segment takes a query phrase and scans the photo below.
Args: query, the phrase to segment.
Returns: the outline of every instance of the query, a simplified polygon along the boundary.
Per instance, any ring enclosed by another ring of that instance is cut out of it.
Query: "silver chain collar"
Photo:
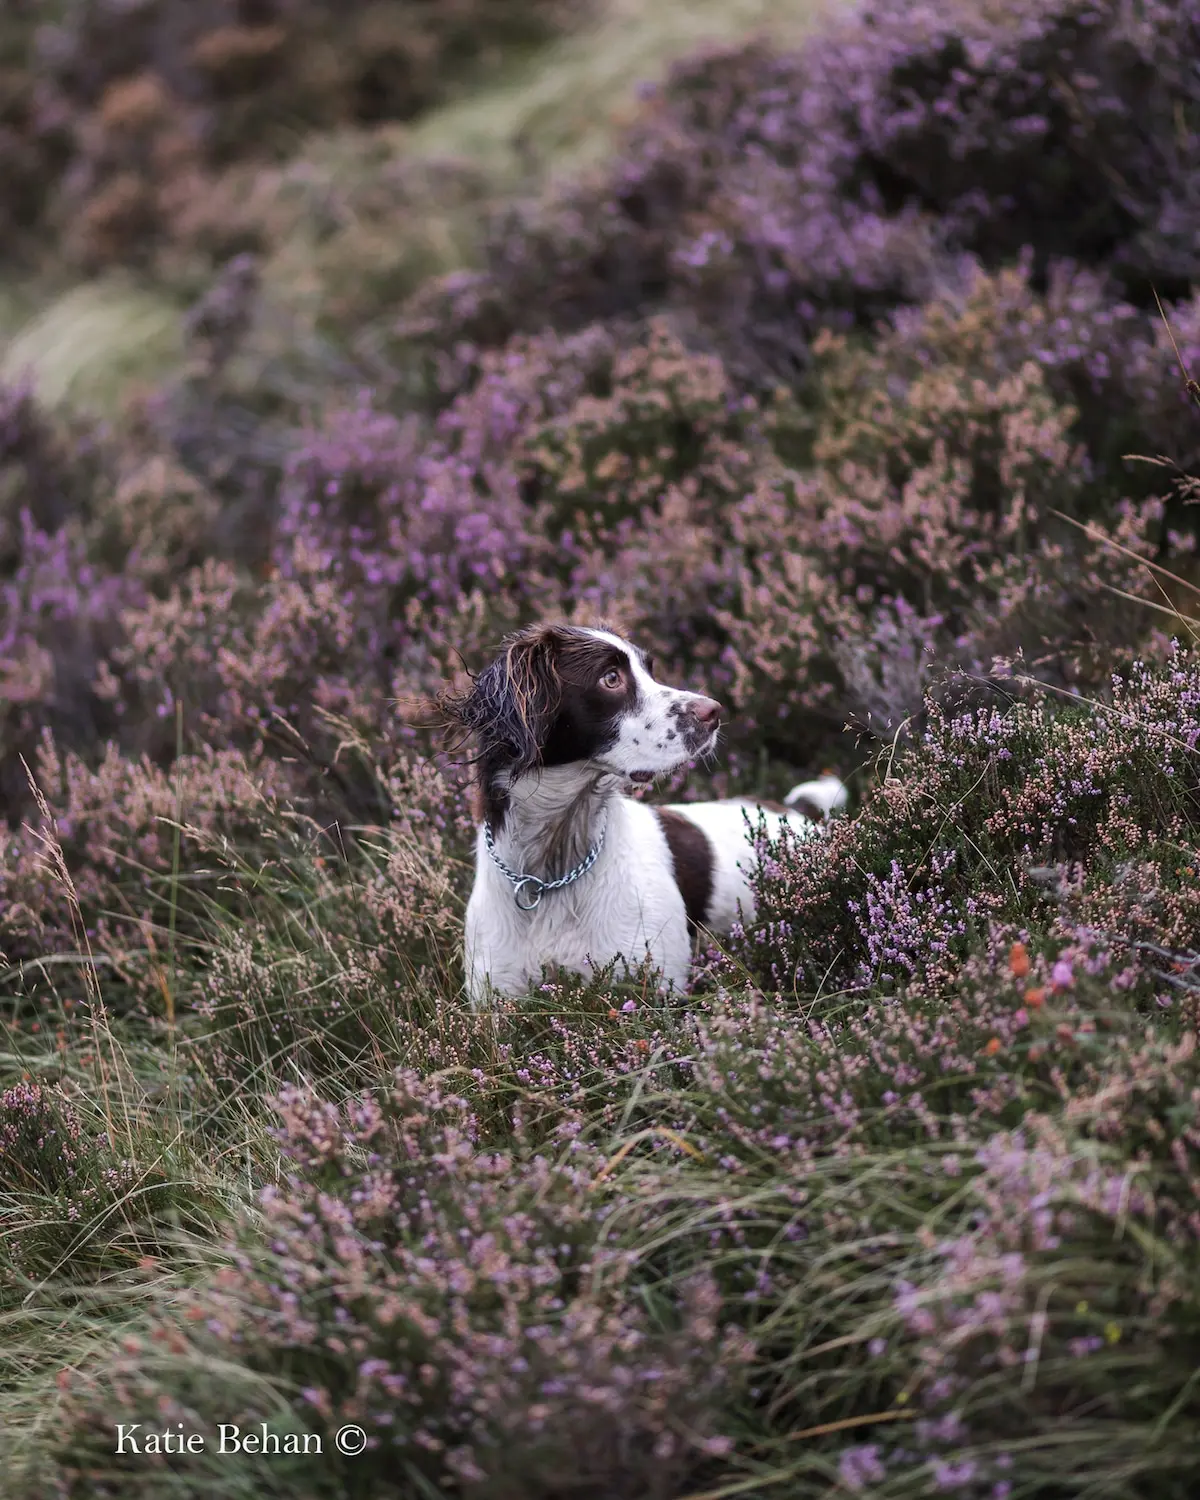
[[[504,876],[512,883],[514,900],[519,909],[531,912],[538,907],[545,892],[560,889],[570,885],[588,872],[601,852],[607,828],[607,816],[597,839],[583,859],[565,875],[549,882],[534,875],[516,873],[504,863],[496,852],[492,830],[489,822],[485,820],[483,826],[485,845],[492,860]],[[532,900],[526,899],[526,887],[532,887]]]

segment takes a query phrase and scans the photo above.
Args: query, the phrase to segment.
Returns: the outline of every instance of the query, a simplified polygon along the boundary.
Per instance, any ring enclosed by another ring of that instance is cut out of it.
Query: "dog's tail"
[[[820,821],[844,807],[848,800],[848,791],[844,783],[835,775],[825,775],[817,779],[801,783],[793,787],[783,799],[785,804],[811,818],[814,811],[819,815],[812,821]]]

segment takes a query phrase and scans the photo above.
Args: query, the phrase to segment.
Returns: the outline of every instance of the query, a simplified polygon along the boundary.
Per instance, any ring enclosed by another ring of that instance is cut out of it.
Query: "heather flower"
[[[933,1476],[935,1488],[939,1491],[954,1491],[963,1489],[969,1486],[976,1473],[976,1466],[972,1461],[968,1460],[957,1463],[937,1460],[933,1465]]]
[[[1051,972],[1051,981],[1056,989],[1063,990],[1070,989],[1074,983],[1074,972],[1069,958],[1064,957],[1059,959],[1055,964]]]
[[[839,1460],[838,1469],[839,1476],[847,1488],[853,1491],[860,1491],[885,1479],[886,1471],[880,1457],[881,1449],[879,1444],[868,1444],[844,1450]]]

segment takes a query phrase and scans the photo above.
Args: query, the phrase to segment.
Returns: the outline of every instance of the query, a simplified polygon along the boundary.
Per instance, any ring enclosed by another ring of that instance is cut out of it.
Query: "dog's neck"
[[[610,804],[618,793],[619,779],[584,763],[530,771],[510,781],[503,776],[484,788],[484,814],[492,829],[498,854],[513,870],[547,879],[559,877],[583,859],[596,841],[606,823]]]

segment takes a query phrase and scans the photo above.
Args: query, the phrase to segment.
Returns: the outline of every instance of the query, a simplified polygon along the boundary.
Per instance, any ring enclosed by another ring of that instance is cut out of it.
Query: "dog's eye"
[[[620,669],[615,667],[607,670],[599,680],[599,685],[608,690],[621,690],[624,685],[624,677]]]

